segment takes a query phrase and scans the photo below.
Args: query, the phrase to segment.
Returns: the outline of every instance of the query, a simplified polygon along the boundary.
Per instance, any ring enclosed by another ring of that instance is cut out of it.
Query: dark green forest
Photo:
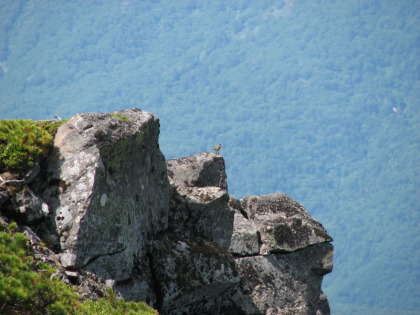
[[[167,159],[185,156],[210,150],[218,143],[222,143],[221,153],[226,161],[230,194],[239,198],[249,195],[283,192],[303,204],[308,212],[322,223],[334,239],[334,271],[324,278],[323,289],[329,299],[333,314],[420,314],[420,1],[313,0],[255,1],[195,1],[189,0],[161,1],[1,0],[0,5],[0,119],[53,119],[54,114],[66,119],[78,112],[105,112],[136,107],[151,112],[161,119],[160,147]]]

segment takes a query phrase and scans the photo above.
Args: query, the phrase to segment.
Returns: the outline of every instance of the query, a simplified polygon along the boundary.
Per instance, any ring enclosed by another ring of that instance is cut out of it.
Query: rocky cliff
[[[78,293],[91,299],[110,286],[126,299],[146,302],[164,314],[329,314],[328,300],[321,290],[322,276],[332,271],[333,246],[329,243],[333,240],[320,223],[310,216],[300,204],[284,194],[274,194],[263,196],[248,196],[239,201],[228,194],[224,160],[220,154],[205,152],[193,156],[165,161],[158,144],[159,120],[151,114],[137,109],[117,111],[114,115],[85,113],[76,115],[60,127],[55,135],[54,148],[49,156],[31,169],[29,176],[12,189],[5,183],[0,192],[1,221],[16,220],[28,237],[37,257],[53,266],[62,280],[77,286]]]

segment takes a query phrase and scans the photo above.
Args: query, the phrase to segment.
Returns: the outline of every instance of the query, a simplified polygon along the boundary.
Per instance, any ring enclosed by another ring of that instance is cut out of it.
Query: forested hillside
[[[67,118],[78,112],[103,112],[137,107],[157,115],[161,121],[160,146],[167,159],[189,155],[211,149],[219,142],[227,165],[229,192],[239,198],[250,194],[286,193],[304,205],[310,214],[321,221],[333,238],[335,247],[334,270],[325,280],[323,287],[330,301],[333,314],[414,314],[420,310],[420,4],[417,0],[391,1],[322,1],[302,0],[266,1],[69,1],[3,0],[0,4],[0,118],[52,119],[54,114]]]

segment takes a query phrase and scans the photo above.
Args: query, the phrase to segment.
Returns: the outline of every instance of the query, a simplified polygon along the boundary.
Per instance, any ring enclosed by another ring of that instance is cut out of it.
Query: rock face
[[[55,206],[55,220],[62,250],[61,261],[65,267],[87,269],[103,277],[115,279],[117,285],[132,280],[133,269],[144,263],[147,247],[156,234],[168,227],[168,184],[165,160],[158,147],[159,123],[153,115],[137,110],[129,110],[116,113],[128,119],[128,121],[106,114],[78,114],[58,129],[54,143],[56,150],[51,159],[48,170],[51,178],[65,187],[56,197],[45,198]],[[138,289],[143,292],[148,289]]]
[[[328,243],[313,246],[294,252],[286,254],[273,254],[265,256],[257,255],[258,256],[238,258],[236,261],[241,277],[241,287],[244,293],[249,296],[261,314],[330,314],[328,302],[321,289],[322,277],[326,274],[332,271],[332,253],[333,249],[332,245]]]
[[[172,189],[170,200],[170,227],[180,235],[191,238],[202,237],[228,249],[234,258],[235,264],[230,267],[228,274],[238,270],[240,281],[233,279],[224,292],[207,293],[208,297],[217,296],[217,302],[205,302],[199,298],[188,298],[189,304],[182,298],[164,296],[172,301],[162,307],[163,313],[198,313],[271,314],[329,314],[328,300],[321,290],[322,276],[332,271],[333,246],[329,243],[332,239],[320,223],[310,216],[300,204],[284,194],[245,197],[240,202],[231,196],[227,196],[225,181],[224,163],[219,154],[205,152],[190,157],[167,161],[169,178]],[[198,279],[191,266],[179,272],[183,275],[187,274],[189,279]],[[177,287],[182,281],[172,278],[162,282],[164,286]],[[210,233],[221,227],[224,233]],[[184,266],[186,259],[180,259],[180,266]],[[213,174],[213,178],[205,176],[201,174]],[[199,182],[197,178],[208,178]],[[213,200],[219,200],[217,206]],[[168,274],[176,273],[175,269]]]
[[[220,154],[205,152],[189,157],[165,161],[158,145],[159,121],[152,115],[137,109],[132,109],[109,114],[78,113],[58,129],[52,153],[28,183],[22,184],[23,189],[15,193],[0,191],[2,215],[9,215],[21,222],[39,257],[46,261],[51,260],[61,277],[83,289],[82,295],[90,297],[97,293],[89,292],[93,280],[98,282],[97,288],[112,287],[126,299],[146,302],[165,314],[329,314],[328,300],[321,290],[322,276],[332,271],[332,239],[319,222],[312,218],[300,204],[283,194],[246,197],[239,201],[228,194],[224,160]],[[39,249],[44,242],[49,244],[50,249]]]
[[[181,239],[177,237],[166,236],[156,242],[155,249],[151,257],[154,266],[161,266],[156,268],[154,281],[159,289],[157,306],[161,313],[166,314],[222,314],[224,309],[220,306],[224,300],[223,294],[237,287],[240,280],[239,274],[234,259],[230,253],[213,242],[201,238],[191,239]]]
[[[332,239],[320,223],[310,216],[301,205],[286,195],[282,194],[273,194],[262,196],[252,196],[246,197],[241,200],[241,205],[247,216],[254,224],[261,238],[261,243],[260,254],[268,254],[274,252],[291,252],[308,247],[308,246],[332,241]]]
[[[34,194],[30,188],[26,187],[25,188],[17,192],[15,196],[12,200],[14,201],[15,209],[19,212],[26,223],[30,223],[38,220],[48,216],[49,212],[49,208],[47,204],[40,198]]]
[[[207,152],[184,158],[171,160],[167,160],[168,175],[171,186],[169,213],[170,228],[183,237],[201,237],[215,242],[225,249],[228,249],[231,241],[231,237],[233,230],[233,213],[228,205],[229,197],[227,190],[225,167],[224,160],[220,155]]]
[[[169,160],[167,161],[168,175],[172,182],[172,185],[190,187],[218,187],[224,190],[227,190],[227,177],[225,171],[225,164],[221,155],[207,152],[203,152],[203,153],[183,158]]]
[[[189,157],[167,161],[168,175],[171,186],[169,209],[169,224],[168,229],[172,233],[170,238],[166,237],[165,242],[156,242],[155,251],[152,260],[161,265],[165,263],[165,267],[158,271],[156,275],[156,280],[161,291],[158,303],[160,311],[165,314],[217,314],[236,307],[225,299],[225,295],[234,291],[239,285],[239,273],[232,255],[228,250],[233,230],[233,213],[228,204],[229,198],[227,187],[224,160],[219,154],[205,152]]]
[[[244,294],[250,298],[261,314],[330,314],[327,298],[321,290],[322,276],[332,271],[333,247],[330,243],[332,239],[327,233],[321,224],[310,216],[301,205],[285,194],[273,194],[263,196],[249,196],[242,199],[240,204],[236,201],[230,202],[236,209],[233,237],[230,249],[234,255],[239,256],[236,261],[241,277],[241,288]]]

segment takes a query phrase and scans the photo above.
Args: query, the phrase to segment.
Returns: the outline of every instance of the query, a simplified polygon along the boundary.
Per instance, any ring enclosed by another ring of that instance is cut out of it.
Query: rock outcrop
[[[204,152],[190,157],[167,161],[170,182],[173,190],[170,200],[170,217],[184,212],[184,221],[175,223],[175,229],[187,233],[189,237],[200,237],[211,240],[230,252],[235,260],[235,268],[239,273],[239,280],[222,294],[218,292],[218,303],[213,303],[208,308],[204,307],[205,303],[201,301],[195,308],[182,309],[182,302],[168,313],[179,310],[189,313],[193,312],[210,313],[267,314],[329,314],[328,302],[321,289],[322,276],[332,271],[332,239],[320,223],[309,215],[301,205],[285,194],[274,194],[262,196],[248,196],[239,201],[232,196],[221,199],[217,206],[211,202],[214,198],[227,191],[219,186],[211,186],[225,182],[224,162],[219,154]],[[204,231],[214,231],[222,225],[225,232],[222,239]],[[204,178],[201,174],[213,173],[213,178],[200,182],[200,187],[196,187],[198,181],[190,179]],[[197,208],[197,203],[205,203],[204,199],[208,201],[207,207]],[[195,198],[197,189],[201,190],[203,198]],[[174,280],[172,287],[179,284]],[[195,277],[188,272],[190,279]],[[208,159],[214,160],[211,164]]]
[[[310,313],[323,314],[329,313],[328,301],[321,289],[322,277],[332,271],[333,248],[330,243],[332,239],[320,223],[311,217],[300,204],[284,194],[270,194],[272,195],[244,197],[241,201],[241,213],[245,214],[245,219],[237,214],[234,229],[234,239],[241,239],[241,242],[237,242],[231,246],[231,253],[246,257],[237,258],[236,262],[241,275],[242,290],[251,298],[257,308],[263,313],[280,314],[298,313],[306,314]],[[256,246],[243,250],[243,244],[255,244],[255,235],[255,231],[259,241],[258,255],[252,255],[256,250]],[[251,234],[243,233],[249,225]],[[246,234],[251,240],[247,241]]]
[[[39,258],[54,266],[62,279],[83,289],[80,293],[89,298],[110,286],[126,299],[146,302],[164,314],[329,314],[328,300],[321,290],[322,277],[332,271],[332,239],[319,222],[310,216],[300,204],[283,194],[246,197],[239,201],[228,194],[224,160],[220,154],[205,152],[193,156],[165,161],[158,144],[159,122],[153,115],[136,109],[106,114],[78,113],[59,128],[55,137],[54,149],[49,157],[34,169],[34,176],[22,183],[19,192],[0,191],[0,207],[2,216],[19,221]],[[88,289],[96,286],[83,284],[98,282],[95,293]]]
[[[293,252],[307,247],[313,245],[332,241],[332,239],[320,223],[310,216],[301,205],[286,195],[282,194],[271,194],[263,196],[252,196],[246,197],[241,200],[241,206],[247,218],[254,223],[261,240],[260,254],[267,254],[277,252]]]
[[[175,159],[167,161],[168,175],[171,187],[169,210],[169,216],[170,228],[183,237],[201,237],[212,241],[224,248],[228,249],[231,241],[231,237],[233,230],[233,213],[228,205],[229,197],[227,190],[227,184],[224,160],[220,155],[207,152],[185,158]]]

